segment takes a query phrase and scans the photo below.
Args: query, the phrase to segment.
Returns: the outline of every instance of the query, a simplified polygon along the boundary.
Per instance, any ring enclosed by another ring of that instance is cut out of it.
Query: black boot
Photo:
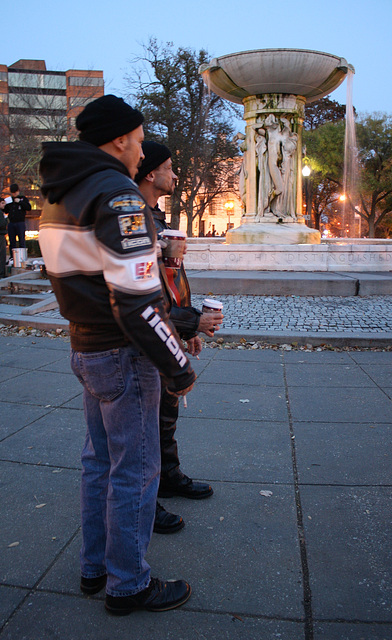
[[[106,573],[105,575],[93,578],[86,578],[82,576],[81,577],[80,587],[81,591],[87,595],[93,595],[97,593],[103,589],[106,584],[107,578]]]
[[[169,512],[161,505],[157,501],[156,508],[156,513],[153,532],[163,534],[169,534],[178,531],[183,528],[185,524],[181,516],[173,514]]]
[[[213,489],[209,484],[194,481],[178,470],[178,472],[169,477],[161,477],[158,495],[161,497],[169,498],[175,496],[180,496],[192,499],[203,499],[209,497],[213,494]]]
[[[158,612],[173,609],[182,605],[188,600],[191,594],[191,588],[189,584],[183,580],[173,581],[161,581],[152,577],[149,586],[142,591],[132,596],[117,597],[109,595],[106,596],[105,607],[109,613],[120,616],[127,615],[137,609],[141,609]]]

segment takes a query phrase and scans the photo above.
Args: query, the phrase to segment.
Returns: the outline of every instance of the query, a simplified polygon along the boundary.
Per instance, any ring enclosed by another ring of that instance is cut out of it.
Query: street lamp
[[[225,206],[228,218],[228,222],[227,229],[228,231],[231,227],[230,217],[233,213],[234,209],[234,201],[230,200],[226,202],[224,206]]]

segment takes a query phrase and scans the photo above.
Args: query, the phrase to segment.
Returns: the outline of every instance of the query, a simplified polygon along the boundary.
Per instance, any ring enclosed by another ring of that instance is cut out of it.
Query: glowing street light
[[[231,227],[230,217],[233,213],[234,209],[234,201],[230,200],[229,200],[225,202],[225,206],[224,204],[227,213],[228,219],[228,227],[226,228],[230,229]]]
[[[309,165],[305,165],[302,170],[302,173],[304,177],[309,177],[310,173],[311,173],[311,169],[310,169]]]

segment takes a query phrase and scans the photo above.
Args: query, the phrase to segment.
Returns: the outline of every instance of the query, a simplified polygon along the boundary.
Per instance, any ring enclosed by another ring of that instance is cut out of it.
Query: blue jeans
[[[107,573],[107,594],[114,596],[126,596],[135,594],[147,587],[150,580],[150,568],[145,558],[153,528],[160,471],[159,421],[160,381],[158,371],[148,358],[133,347],[125,347],[103,352],[83,353],[71,351],[71,365],[73,371],[84,387],[83,396],[87,433],[82,455],[82,475],[81,498],[82,526],[81,575],[87,578],[98,577]]]

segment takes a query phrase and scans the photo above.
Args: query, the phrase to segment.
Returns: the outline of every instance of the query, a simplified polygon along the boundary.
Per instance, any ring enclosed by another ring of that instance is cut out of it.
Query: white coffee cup
[[[205,298],[203,302],[202,308],[202,312],[205,313],[214,313],[212,312],[222,311],[223,307],[223,303],[221,301],[213,299],[207,298]]]
[[[186,233],[179,230],[166,229],[161,232],[160,236],[166,242],[166,247],[162,248],[163,260],[166,267],[180,269],[183,259],[186,242]]]
[[[205,298],[203,302],[202,309],[203,314],[207,314],[217,312],[222,312],[223,307],[223,303],[221,301],[213,299],[207,298]],[[215,330],[215,329],[219,328],[219,324],[218,327],[214,325],[210,330],[213,334]]]

